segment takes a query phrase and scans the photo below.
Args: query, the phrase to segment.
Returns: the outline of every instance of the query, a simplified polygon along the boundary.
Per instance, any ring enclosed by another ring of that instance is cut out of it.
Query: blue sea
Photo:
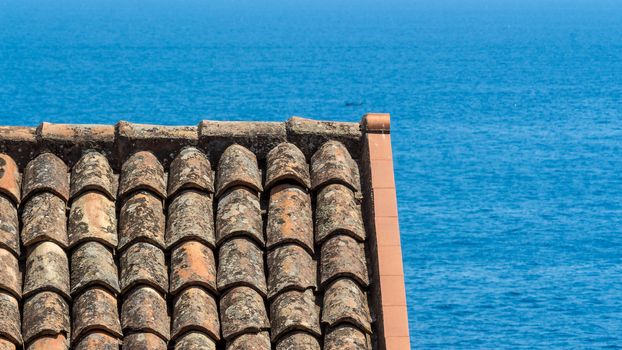
[[[202,119],[257,120],[284,120],[291,115],[356,122],[366,111],[390,112],[412,347],[422,349],[622,349],[622,4],[618,1],[491,0],[439,1],[303,1],[297,2],[120,0],[66,1],[0,0],[0,124],[36,125],[42,121],[78,123],[113,123],[119,120],[168,124],[195,124]]]

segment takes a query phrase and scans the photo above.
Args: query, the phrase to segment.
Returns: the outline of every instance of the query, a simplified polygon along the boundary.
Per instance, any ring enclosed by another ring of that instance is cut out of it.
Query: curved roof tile
[[[62,160],[52,153],[43,153],[29,162],[24,171],[22,190],[22,202],[36,193],[45,191],[53,193],[58,196],[66,202],[69,200],[69,187],[68,168]]]
[[[60,197],[48,192],[44,192],[33,195],[25,202],[22,214],[22,221],[23,225],[21,233],[22,244],[26,247],[42,241],[53,241],[65,249],[68,245],[67,221],[66,216],[66,204]]]
[[[9,199],[4,196],[0,195],[0,247],[7,249],[17,256],[19,256],[21,251],[20,249],[19,230],[19,222],[17,209],[13,203]]]
[[[213,218],[213,206],[211,196],[205,193],[193,190],[184,190],[177,195],[169,205],[166,232],[165,234],[166,244],[169,249],[181,242],[188,240],[199,240],[213,248],[215,247],[215,238]]]
[[[70,185],[70,193],[72,198],[86,191],[93,190],[100,191],[112,200],[116,200],[117,188],[117,180],[114,176],[111,168],[106,157],[100,153],[96,152],[88,152],[80,158],[73,167],[72,170]]]
[[[151,191],[162,198],[166,198],[166,185],[163,167],[154,154],[148,151],[140,151],[135,153],[125,161],[122,167],[121,174],[121,178],[119,188],[119,195],[122,199],[134,191],[141,190],[147,190]]]
[[[173,308],[172,337],[174,339],[187,332],[194,330],[204,332],[214,339],[220,339],[220,327],[218,313],[218,307],[214,298],[206,291],[199,287],[189,287],[180,293],[175,299]]]
[[[267,294],[266,280],[264,270],[263,252],[255,243],[248,239],[244,238],[234,238],[224,243],[220,248],[219,253],[218,276],[217,280],[218,290],[222,292],[231,287],[244,285],[253,288],[263,296]]]
[[[65,350],[69,349],[69,345],[65,334],[55,334],[51,335],[46,335],[35,339],[27,345],[26,350]]]
[[[0,247],[0,289],[11,294],[18,299],[20,299],[22,294],[22,278],[18,259],[13,253]]]
[[[161,338],[158,335],[150,333],[140,332],[138,333],[131,333],[124,336],[123,343],[123,347],[128,349],[137,350],[167,350],[167,345],[166,341]]]
[[[177,350],[194,350],[198,349],[207,350],[216,350],[216,343],[208,336],[200,332],[195,331],[191,331],[180,336],[176,341],[174,349]]]
[[[73,349],[76,350],[89,350],[93,349],[108,350],[119,350],[120,340],[113,336],[105,332],[101,331],[94,331],[88,333],[74,344]]]
[[[315,221],[316,235],[316,243],[320,244],[330,236],[336,233],[341,233],[349,235],[360,241],[364,241],[366,237],[362,219],[361,209],[354,196],[354,193],[348,188],[342,185],[337,184],[333,184],[325,187],[318,193],[317,198],[316,217]]]
[[[214,255],[211,249],[207,246],[200,242],[194,241],[187,241],[174,248],[171,255],[171,260],[170,293],[174,295],[178,293],[184,288],[191,286],[202,286],[215,293],[217,291],[216,280],[217,270]]]
[[[339,183],[348,186],[355,191],[360,191],[360,178],[357,164],[352,158],[345,146],[341,143],[337,141],[328,141],[322,145],[318,151],[311,157],[311,173],[312,189],[317,190],[326,185],[335,183]]]
[[[319,307],[315,302],[315,297],[311,289],[302,292],[298,291],[287,291],[280,294],[272,300],[270,307],[271,331],[271,337],[273,341],[280,338],[282,335],[295,330],[301,330],[317,336],[321,336],[319,316]]]
[[[216,191],[216,197],[220,197],[226,190],[234,186],[245,186],[258,192],[262,192],[261,179],[261,175],[258,166],[256,157],[251,151],[240,145],[235,144],[228,147],[221,156],[218,165]]]
[[[294,332],[285,335],[281,339],[276,346],[276,350],[287,350],[291,349],[304,350],[320,350],[321,348],[319,342],[316,337],[308,333],[304,332]],[[349,348],[344,348],[341,350],[348,349]]]
[[[119,240],[118,249],[123,250],[130,244],[136,242],[149,242],[163,249],[165,248],[165,218],[163,210],[163,203],[159,198],[146,191],[139,191],[130,196],[121,207],[119,223]]]
[[[167,266],[165,260],[165,254],[161,249],[149,243],[143,242],[137,242],[129,247],[121,253],[120,262],[120,280],[121,292],[124,293],[128,290],[137,285],[144,284],[150,286],[162,293],[168,292],[168,281]]]
[[[21,324],[20,319],[20,308],[17,299],[13,296],[0,291],[0,337],[4,337],[14,344],[22,345],[22,335],[20,327]]]
[[[347,324],[343,324],[329,330],[326,334],[324,340],[324,350],[341,350],[345,349],[358,350],[368,350],[372,348],[369,337],[363,332],[354,326]]]
[[[104,289],[100,288],[92,288],[87,290],[76,298],[73,303],[72,328],[72,338],[74,342],[80,339],[88,332],[94,330],[105,331],[115,336],[122,337],[121,327],[117,311],[117,300],[113,295]]]
[[[271,150],[267,155],[267,165],[265,187],[267,189],[282,181],[294,181],[308,189],[311,187],[311,183],[309,170],[309,166],[304,155],[301,150],[291,143],[281,143]]]
[[[38,337],[45,335],[69,334],[70,330],[70,313],[69,306],[63,297],[54,292],[45,291],[36,294],[24,302],[22,329],[24,343],[28,343]]]
[[[256,333],[249,333],[243,334],[228,342],[227,343],[226,350],[271,350],[271,345],[270,338],[268,332],[263,331]]]
[[[301,187],[293,185],[278,185],[271,190],[266,231],[267,245],[267,249],[286,243],[296,243],[307,249],[310,253],[314,253],[313,228],[313,215],[311,205],[311,199],[308,193]]]
[[[71,205],[68,223],[68,233],[69,245],[73,247],[81,243],[89,241],[94,241],[99,242],[111,248],[116,248],[118,243],[116,211],[115,202],[99,192],[94,191],[90,191],[81,194]]]
[[[366,295],[353,280],[346,278],[340,278],[333,282],[327,289],[324,295],[323,306],[322,323],[332,327],[342,323],[351,323],[367,333],[371,333],[371,319]]]
[[[216,224],[217,246],[230,237],[241,235],[247,236],[254,239],[263,246],[265,242],[263,234],[263,228],[259,198],[250,190],[244,187],[240,186],[232,189],[219,198],[216,219]]]
[[[214,192],[213,178],[213,174],[209,160],[205,154],[196,148],[192,147],[182,149],[177,157],[171,162],[168,185],[168,196],[172,198],[179,190],[191,188],[212,193]]]
[[[145,332],[152,333],[165,340],[170,339],[170,321],[167,312],[167,307],[165,299],[153,288],[146,286],[139,286],[128,293],[124,298],[121,309],[121,322],[123,331],[128,333]],[[152,340],[143,338],[134,340],[145,342],[153,345]],[[128,345],[128,348],[135,349],[133,348],[141,349],[141,346],[133,347]],[[158,347],[146,347],[146,349],[154,349]],[[127,335],[124,340],[124,346],[128,338]]]
[[[268,270],[268,297],[271,298],[277,294],[285,290],[304,290],[308,288],[317,288],[317,264],[305,249],[297,245],[289,244],[288,245],[280,246],[268,252],[267,260]]]
[[[270,326],[263,298],[253,289],[243,286],[232,288],[220,298],[220,310],[222,334],[227,341],[230,341],[237,336],[246,333],[256,333],[261,331],[268,330]]]
[[[46,241],[37,245],[27,254],[23,288],[23,294],[24,298],[36,293],[43,291],[53,291],[70,300],[70,285],[69,264],[67,256],[64,250],[55,243]]]
[[[18,167],[14,160],[6,154],[0,153],[0,193],[4,194],[13,201],[14,204],[19,204],[21,199],[20,192],[21,182],[21,178]]]
[[[350,277],[364,287],[369,285],[368,273],[366,264],[364,246],[349,236],[343,235],[337,235],[326,240],[323,244],[321,250],[321,275],[321,285],[324,287],[336,278],[343,277]]]
[[[78,246],[72,251],[71,260],[71,294],[75,295],[85,288],[96,285],[103,286],[113,293],[116,294],[120,293],[120,288],[118,278],[118,272],[112,252],[98,242],[87,242]]]

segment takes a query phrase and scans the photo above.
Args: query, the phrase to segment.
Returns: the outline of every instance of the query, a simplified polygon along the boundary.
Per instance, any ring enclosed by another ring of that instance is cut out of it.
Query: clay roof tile
[[[55,292],[44,291],[34,295],[26,300],[24,304],[22,328],[24,343],[28,343],[36,338],[46,335],[56,335],[61,334],[65,336],[69,334],[70,330],[70,313],[69,306],[63,297]]]
[[[366,237],[362,219],[361,209],[355,198],[354,193],[348,188],[342,185],[336,184],[332,184],[321,189],[317,196],[317,201],[315,225],[316,231],[316,243],[321,243],[330,236],[337,233],[347,234],[360,241],[364,241]]]
[[[270,338],[268,332],[262,331],[263,332],[251,333],[247,333],[243,334],[228,342],[227,343],[226,350],[271,350],[271,345]]]
[[[69,264],[67,256],[64,250],[55,243],[46,241],[36,245],[32,249],[27,255],[23,287],[23,294],[24,298],[42,291],[53,291],[59,294],[66,299],[70,300],[70,285]]]
[[[83,242],[94,241],[99,242],[111,248],[116,249],[118,242],[115,202],[99,192],[90,191],[82,194],[74,200],[71,206],[68,223],[68,231],[69,245],[73,247]]]
[[[287,333],[296,330],[301,330],[317,336],[321,335],[320,323],[319,319],[320,315],[319,307],[316,303],[315,297],[311,289],[302,292],[298,291],[287,291],[280,294],[271,301],[270,308],[271,330],[271,337],[273,341]]]
[[[152,288],[147,286],[140,286],[133,289],[128,293],[124,297],[121,310],[121,322],[124,333],[132,333],[141,332],[152,333],[166,341],[170,338],[170,321],[167,312],[167,307],[165,299],[158,292]],[[131,349],[154,349],[157,347],[143,347],[139,346],[135,347],[130,346],[126,343],[128,336],[124,338],[124,345]],[[153,345],[153,340],[144,338],[134,340]]]
[[[213,248],[215,247],[215,240],[212,199],[210,195],[205,193],[194,190],[184,190],[177,195],[169,205],[165,237],[167,246],[169,249],[182,242],[188,240],[199,240]]]
[[[8,292],[18,299],[21,299],[22,289],[22,278],[18,259],[13,253],[3,248],[0,248],[0,290]]]
[[[358,242],[351,237],[346,235],[337,235],[326,240],[323,244],[321,250],[321,284],[324,287],[333,280],[340,277],[348,277],[358,282],[362,286],[366,288],[369,284],[368,274],[363,243]]]
[[[366,295],[353,280],[346,278],[340,278],[333,282],[327,289],[324,295],[323,304],[322,323],[332,327],[342,323],[351,323],[367,333],[371,333],[371,319]]]
[[[232,237],[243,235],[252,238],[263,246],[265,242],[263,232],[263,228],[259,198],[250,190],[244,187],[235,187],[219,198],[216,219],[216,225],[217,245]]]
[[[171,260],[170,293],[174,295],[178,293],[184,288],[191,286],[201,286],[215,293],[217,291],[216,280],[216,265],[214,255],[211,249],[207,246],[200,242],[194,241],[187,241],[174,248],[171,255]]]
[[[314,252],[313,221],[313,217],[311,205],[311,199],[308,193],[301,187],[294,185],[279,185],[271,189],[266,232],[267,242],[266,244],[268,249],[286,243],[295,243],[300,245],[312,254]]]
[[[212,193],[214,192],[213,178],[213,174],[209,160],[205,154],[196,148],[192,147],[188,147],[183,149],[171,163],[168,184],[168,196],[172,198],[179,190],[191,188]]]
[[[293,181],[298,183],[308,189],[311,187],[311,183],[309,170],[309,166],[303,153],[294,145],[290,143],[281,143],[270,151],[267,156],[267,160],[266,181],[265,188],[268,189],[280,182],[285,181]]]
[[[103,350],[119,350],[120,341],[118,338],[107,333],[102,331],[93,331],[88,333],[75,343],[73,347],[74,350],[90,350],[94,349]]]
[[[370,339],[366,334],[354,326],[347,324],[343,324],[328,330],[325,336],[324,343],[324,350],[341,350],[345,349],[352,350],[367,350],[371,349]]]
[[[69,196],[69,183],[68,168],[62,160],[52,153],[43,153],[29,162],[24,170],[24,174],[22,188],[22,202],[36,193],[45,191],[53,193],[58,196],[67,203]]]
[[[14,204],[19,204],[21,198],[20,194],[21,182],[21,176],[18,167],[13,158],[6,154],[0,153],[0,193],[4,194],[13,201]]]
[[[13,296],[7,293],[0,291],[0,337],[8,339],[12,343],[20,345],[22,344],[22,338],[20,316],[20,310],[18,300]]]
[[[328,141],[322,145],[318,151],[311,157],[311,173],[312,189],[317,190],[326,185],[334,183],[339,183],[347,186],[356,191],[360,191],[360,178],[357,164],[352,158],[348,151],[342,143],[335,141]]]
[[[118,249],[123,250],[132,243],[139,242],[149,242],[163,249],[165,248],[165,218],[163,210],[163,203],[159,198],[146,191],[140,191],[131,195],[125,202],[121,208],[119,224],[119,240]]]
[[[262,192],[261,175],[258,166],[256,156],[251,151],[240,145],[235,144],[228,147],[221,156],[218,165],[217,174],[216,197],[220,197],[228,188],[235,186],[245,186],[258,192]]]
[[[188,287],[175,297],[173,309],[172,334],[172,339],[175,339],[181,335],[192,330],[205,333],[215,340],[220,339],[220,328],[217,303],[214,297],[200,287]]]
[[[276,350],[287,350],[291,349],[304,350],[321,350],[320,344],[316,337],[306,332],[299,331],[301,332],[295,332],[289,333],[282,337],[280,341],[276,344]],[[348,350],[346,347],[342,350]]]
[[[17,256],[19,256],[21,251],[20,249],[19,230],[19,222],[17,209],[13,203],[9,199],[2,195],[0,195],[0,247],[7,249]]]
[[[120,280],[121,292],[124,293],[133,287],[141,284],[148,285],[162,293],[168,292],[168,281],[167,266],[165,260],[165,254],[161,249],[149,243],[139,242],[132,245],[121,253],[120,262]]]
[[[22,214],[22,221],[23,225],[21,233],[22,244],[27,247],[42,241],[52,241],[64,248],[68,246],[67,220],[66,217],[66,204],[60,197],[48,192],[42,192],[34,195],[25,202]]]
[[[245,238],[234,238],[224,243],[220,248],[219,253],[218,276],[218,290],[222,292],[231,287],[243,285],[254,289],[265,297],[267,293],[266,279],[264,269],[263,251],[252,241]]]
[[[140,350],[167,350],[167,345],[166,341],[161,338],[156,334],[143,332],[133,333],[125,335],[123,342],[123,349]]]
[[[270,326],[263,298],[253,289],[243,286],[239,286],[231,289],[220,298],[220,310],[222,333],[223,337],[228,341],[230,341],[237,336],[246,333],[253,333],[268,330]]]
[[[267,260],[268,270],[268,287],[269,291],[268,296],[270,298],[283,291],[288,290],[297,290],[301,291],[310,288],[316,289],[317,285],[317,264],[305,249],[297,245],[289,244],[288,245],[280,246],[268,252]]]
[[[184,334],[177,339],[174,349],[177,350],[195,350],[199,349],[206,350],[216,350],[216,343],[207,335],[197,331],[192,331]]]
[[[105,287],[111,292],[115,294],[121,293],[118,278],[118,272],[112,252],[107,248],[97,242],[87,242],[76,247],[73,251],[71,257],[71,294],[75,295],[85,288],[97,285]]]
[[[122,167],[119,189],[119,195],[122,199],[134,191],[141,190],[147,190],[151,191],[162,198],[166,198],[166,184],[163,167],[154,154],[148,151],[140,151],[135,153],[125,161]]]
[[[73,166],[72,170],[70,186],[71,197],[75,197],[85,191],[96,190],[106,195],[110,200],[116,200],[117,188],[118,183],[116,179],[106,157],[100,153],[96,152],[88,152],[80,158],[77,163]]]
[[[76,298],[73,303],[73,313],[72,318],[73,322],[72,333],[72,340],[75,342],[80,339],[88,332],[94,330],[104,331],[117,337],[122,337],[121,327],[117,311],[117,301],[114,295],[102,288],[92,288],[87,290]]]
[[[54,334],[52,335],[47,335],[39,337],[33,340],[27,345],[26,350],[65,350],[69,349],[69,344],[65,334]]]

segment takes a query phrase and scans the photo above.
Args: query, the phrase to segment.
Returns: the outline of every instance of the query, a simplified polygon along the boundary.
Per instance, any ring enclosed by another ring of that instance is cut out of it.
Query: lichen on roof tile
[[[364,241],[366,237],[362,219],[361,208],[357,202],[353,192],[349,188],[339,184],[331,184],[321,189],[317,195],[316,214],[315,224],[316,234],[315,240],[318,244],[322,242],[332,235],[338,233],[347,234],[360,241]]]
[[[161,198],[166,198],[166,184],[164,171],[163,167],[154,154],[148,151],[140,151],[135,153],[125,161],[122,167],[119,189],[119,197],[123,198],[135,191],[142,190],[147,190],[152,192]]]
[[[22,221],[23,225],[21,233],[21,240],[23,245],[27,247],[42,241],[53,241],[65,249],[68,245],[67,221],[66,216],[66,204],[62,199],[54,194],[47,192],[42,192],[31,196],[24,204],[22,215]]]
[[[280,339],[276,346],[276,350],[289,350],[293,349],[300,350],[321,350],[320,344],[316,337],[306,332],[302,331],[299,331],[286,334]],[[347,348],[342,350],[348,350]]]
[[[47,191],[55,194],[66,202],[69,200],[69,189],[68,168],[62,160],[52,153],[43,153],[29,162],[24,171],[22,187],[22,201],[34,194],[38,192]]]
[[[102,331],[93,331],[88,333],[75,343],[73,347],[74,350],[90,350],[94,349],[101,350],[118,350],[121,342],[118,338],[107,333]]]
[[[123,349],[140,350],[167,350],[167,342],[157,335],[152,333],[142,332],[137,333],[132,333],[124,335],[123,344]]]
[[[166,231],[165,236],[166,244],[169,249],[182,242],[188,240],[199,240],[213,248],[215,247],[215,239],[213,213],[213,207],[211,195],[206,193],[194,190],[184,190],[177,195],[169,205]]]
[[[357,328],[348,324],[341,324],[327,331],[324,340],[324,350],[370,350],[371,346],[369,336]]]
[[[114,176],[111,168],[106,157],[98,152],[88,152],[79,159],[77,163],[73,166],[71,175],[70,188],[71,197],[75,197],[85,191],[96,190],[102,193],[112,200],[116,200],[117,190],[117,180]]]
[[[17,256],[19,256],[21,251],[20,247],[19,232],[19,222],[17,209],[14,203],[10,201],[7,197],[0,195],[0,247],[7,249]]]
[[[216,350],[216,343],[207,335],[198,331],[190,331],[180,336],[175,343],[174,350]]]
[[[269,333],[265,331],[254,333],[249,333],[243,334],[230,341],[228,341],[226,346],[226,350],[271,350],[271,343]]]
[[[88,289],[73,300],[72,329],[72,341],[75,342],[85,335],[88,331],[96,330],[105,331],[110,334],[120,337],[122,336],[121,327],[117,311],[117,300],[111,293],[104,289],[95,287]]]
[[[50,335],[45,335],[37,338],[33,340],[27,345],[26,350],[65,350],[69,349],[69,343],[65,334],[52,334]]]
[[[145,332],[152,333],[167,341],[170,337],[170,320],[168,315],[166,302],[162,295],[152,288],[147,286],[138,286],[125,295],[122,303],[121,312],[121,323],[124,334],[128,333]],[[128,337],[127,335],[124,340],[124,345]],[[134,349],[131,345],[129,348]]]
[[[22,278],[18,258],[10,251],[0,247],[0,290],[8,292],[18,299],[20,299],[22,294]]]
[[[220,326],[218,312],[218,307],[216,301],[212,295],[200,287],[190,287],[183,290],[180,294],[175,297],[173,308],[173,317],[171,335],[171,339],[175,339],[183,334],[192,330],[200,331],[208,335],[213,339],[217,340],[220,339]]]
[[[28,343],[32,340],[43,335],[54,335],[59,334],[68,335],[70,331],[70,313],[69,306],[63,297],[56,292],[44,291],[32,296],[25,301],[23,309],[23,313],[22,332],[24,343]]]
[[[73,247],[83,242],[92,241],[100,242],[111,248],[115,249],[118,243],[116,211],[114,202],[104,195],[95,191],[89,191],[83,193],[73,201],[70,211],[68,223],[68,231],[69,245]]]
[[[165,218],[163,210],[163,204],[161,199],[146,191],[140,191],[131,195],[125,202],[121,208],[120,212],[119,227],[119,239],[118,250],[124,250],[129,244],[140,241],[149,242],[163,249],[165,248]]]
[[[267,242],[266,244],[268,249],[286,243],[295,243],[300,245],[312,253],[314,252],[313,221],[313,215],[311,205],[311,199],[308,193],[301,187],[289,184],[275,186],[271,191],[269,203],[267,224],[266,231]]]
[[[70,283],[69,264],[67,256],[64,250],[59,246],[53,242],[45,241],[34,246],[27,256],[24,276],[23,291],[24,298],[42,291],[53,291],[70,300]]]
[[[22,345],[22,338],[20,316],[20,309],[17,298],[7,293],[0,291],[0,336],[7,339],[15,344]]]
[[[288,181],[296,182],[307,189],[311,188],[311,183],[309,170],[309,166],[304,155],[294,144],[288,143],[281,143],[270,151],[267,156],[265,188],[267,190],[279,182]]]
[[[273,299],[270,304],[271,333],[271,337],[274,342],[286,333],[296,330],[302,330],[317,336],[321,335],[320,323],[319,319],[320,315],[319,307],[316,303],[315,297],[312,290],[309,289],[303,292],[299,291],[287,291],[280,294]]]
[[[218,164],[216,188],[216,197],[220,197],[226,190],[234,186],[245,186],[258,192],[262,192],[261,175],[258,166],[256,157],[251,151],[240,145],[235,144],[228,147],[221,156]]]
[[[135,286],[142,284],[150,286],[162,293],[168,293],[168,275],[164,252],[159,248],[149,243],[143,242],[137,242],[130,246],[121,253],[120,262],[120,280],[121,292],[123,293]]]
[[[11,341],[7,339],[0,337],[0,350],[14,350],[16,349],[16,345]]]
[[[213,174],[209,160],[206,155],[195,147],[187,147],[182,150],[172,162],[170,168],[168,186],[168,196],[171,197],[181,190],[190,188],[211,193],[214,193]]]
[[[327,239],[323,244],[321,250],[321,266],[320,273],[322,286],[324,287],[336,278],[343,277],[350,277],[364,287],[369,285],[368,273],[363,244],[358,242],[350,236],[344,235],[337,235]]]
[[[253,191],[241,186],[231,188],[231,189],[219,198],[216,219],[216,225],[217,245],[229,238],[242,235],[253,239],[263,246],[265,243],[259,198]]]
[[[245,286],[233,287],[220,298],[220,311],[222,335],[228,342],[237,336],[246,333],[255,333],[269,329],[270,325],[263,298],[255,290]]]
[[[323,301],[322,323],[330,327],[343,323],[351,323],[367,333],[371,333],[371,319],[366,294],[354,281],[348,278],[341,278],[334,281],[326,290]]]
[[[218,277],[217,276],[218,290],[222,292],[231,287],[244,285],[254,289],[265,297],[267,293],[266,279],[264,271],[264,262],[262,249],[249,239],[240,237],[229,240],[222,244],[219,250]]]
[[[85,288],[96,285],[103,286],[113,293],[117,294],[121,292],[118,279],[118,272],[112,252],[108,248],[97,242],[86,242],[76,247],[72,252],[70,266],[71,264],[71,294],[75,295]]]
[[[4,194],[13,201],[14,204],[19,204],[21,199],[21,176],[18,167],[13,158],[6,154],[0,153],[0,193]]]
[[[174,248],[171,255],[171,259],[170,294],[175,295],[185,288],[191,286],[202,286],[215,293],[217,291],[216,280],[217,273],[214,255],[211,249],[203,243],[196,241],[187,241]]]
[[[342,143],[335,141],[328,141],[322,145],[318,151],[311,157],[311,175],[312,189],[317,190],[329,184],[338,183],[345,185],[356,191],[360,191],[360,178],[357,164],[352,158],[348,151]]]
[[[306,250],[299,246],[294,244],[286,244],[288,245],[279,246],[268,252],[267,260],[268,272],[268,297],[272,298],[277,294],[285,290],[304,290],[310,288],[315,289],[317,286],[317,264]]]

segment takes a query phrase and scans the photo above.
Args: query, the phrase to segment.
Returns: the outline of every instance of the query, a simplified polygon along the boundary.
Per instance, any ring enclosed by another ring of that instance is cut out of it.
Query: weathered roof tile
[[[293,185],[278,185],[271,190],[267,225],[266,229],[267,243],[269,249],[275,246],[285,243],[295,243],[299,244],[311,253],[314,253],[313,230],[313,219],[310,196],[303,188]]]
[[[183,189],[187,189],[191,188],[212,193],[214,192],[213,178],[213,174],[209,160],[205,154],[196,148],[192,147],[188,147],[183,149],[173,161],[170,167],[168,186],[168,196],[171,197],[179,191]]]
[[[273,297],[280,292],[287,290],[304,290],[308,288],[317,288],[317,264],[305,249],[297,245],[292,244],[276,247],[268,253],[267,262],[269,272],[268,277],[269,298]]]
[[[249,333],[243,334],[228,342],[227,342],[226,350],[271,350],[271,344],[270,340],[269,333],[265,331],[255,333]]]
[[[55,194],[66,202],[69,200],[69,186],[68,171],[67,167],[63,161],[52,153],[43,153],[29,162],[24,171],[22,194],[22,200],[26,199],[37,192],[47,191]]]
[[[0,193],[4,194],[16,204],[20,204],[20,198],[21,178],[18,167],[13,158],[5,154],[0,154]]]
[[[18,257],[20,254],[19,227],[19,223],[17,209],[13,203],[9,199],[2,195],[0,195],[0,247],[8,249]]]
[[[151,191],[162,198],[166,198],[166,185],[163,167],[153,153],[146,151],[140,151],[135,153],[125,161],[122,167],[120,184],[119,189],[119,196],[123,198],[133,192],[139,190],[147,190]]]
[[[296,146],[290,143],[281,143],[269,152],[267,156],[267,167],[265,188],[267,189],[282,181],[292,181],[297,182],[307,189],[311,187],[309,168],[304,155]]]
[[[301,330],[317,336],[321,335],[319,316],[319,307],[316,303],[313,291],[309,289],[303,292],[297,291],[287,291],[280,294],[272,300],[270,307],[271,331],[271,337],[273,341],[279,338],[286,333],[296,330]]]
[[[109,164],[105,156],[97,152],[88,152],[80,158],[80,160],[73,166],[70,185],[71,197],[75,197],[85,191],[96,190],[101,192],[113,201],[116,197],[117,191],[117,181]]]
[[[263,229],[260,204],[257,195],[245,187],[239,186],[232,189],[219,198],[216,219],[216,225],[217,245],[231,237],[241,235],[249,236],[254,239],[263,246],[265,241],[263,234]]]
[[[340,277],[348,277],[353,279],[366,288],[369,284],[368,274],[363,244],[358,242],[349,236],[343,235],[337,235],[326,240],[323,244],[321,250],[321,284],[324,287],[333,280]]]
[[[73,247],[83,242],[92,241],[96,241],[115,249],[118,243],[116,214],[115,203],[107,197],[100,193],[92,191],[82,193],[72,204],[68,222],[68,232],[69,244]]]
[[[113,336],[105,332],[101,331],[94,331],[88,333],[73,346],[73,350],[119,350],[120,340]]]
[[[83,289],[95,285],[103,286],[113,293],[118,294],[120,290],[118,278],[118,272],[112,252],[98,242],[87,242],[80,245],[73,250],[71,258],[71,294],[75,295]]]
[[[169,205],[166,232],[166,244],[169,249],[179,243],[189,239],[201,241],[213,248],[215,245],[215,239],[213,217],[213,208],[211,196],[205,193],[193,190],[184,190],[177,195]]]
[[[148,285],[162,293],[168,292],[168,278],[167,269],[164,252],[159,248],[149,243],[141,242],[137,242],[122,252],[120,259],[120,284],[122,293],[137,285],[142,284]]]
[[[324,340],[324,350],[370,350],[371,348],[370,340],[368,336],[360,330],[353,326],[348,324],[343,324],[328,330]]]
[[[252,152],[240,145],[235,144],[228,147],[223,153],[219,161],[217,175],[216,197],[220,197],[226,190],[234,186],[246,186],[258,192],[262,192],[261,179],[261,175],[258,166],[256,157]]]
[[[22,291],[22,278],[18,259],[13,253],[3,248],[0,248],[0,289],[9,293],[20,300]]]
[[[362,219],[361,209],[354,196],[354,193],[348,188],[342,185],[336,184],[325,186],[317,195],[316,219],[315,223],[316,229],[316,243],[320,243],[333,234],[338,233],[347,234],[360,241],[364,241],[366,237]]]
[[[54,242],[64,248],[68,247],[68,241],[66,211],[66,204],[60,197],[48,192],[42,192],[34,195],[29,199],[25,203],[22,214],[22,219],[23,227],[21,233],[22,244],[26,247],[45,240]]]
[[[186,241],[173,249],[171,257],[171,266],[170,293],[175,295],[184,288],[191,286],[202,286],[214,292],[217,292],[216,281],[216,265],[214,255],[211,249],[202,243],[195,241]]]
[[[11,295],[0,291],[0,337],[6,338],[13,343],[18,345],[22,344],[22,338],[20,316],[20,308],[17,299]]]
[[[123,349],[140,350],[167,350],[167,342],[155,334],[142,332],[140,333],[133,333],[125,335],[123,342]]]
[[[214,339],[220,339],[220,328],[218,311],[218,307],[214,298],[206,291],[199,287],[189,287],[181,292],[175,299],[174,304],[174,315],[172,323],[172,340],[183,334],[192,330],[204,332]]]
[[[123,331],[128,333],[141,332],[147,332],[152,333],[165,340],[170,339],[170,321],[167,312],[167,307],[165,299],[153,288],[146,286],[139,286],[128,293],[124,297],[121,310],[121,320]],[[126,335],[124,342],[124,346],[128,338]],[[131,350],[135,347],[128,346]],[[138,350],[143,347],[137,346]],[[148,347],[147,349],[154,349],[152,348]],[[148,344],[153,344],[149,341]]]
[[[208,336],[200,332],[195,331],[191,331],[180,336],[176,341],[174,349],[177,350],[216,350],[216,343]]]
[[[321,146],[319,150],[315,153],[311,159],[311,170],[312,188],[316,190],[328,184],[337,183],[345,185],[356,191],[360,191],[360,179],[357,164],[353,160],[348,151],[342,143],[335,141],[328,141]]]
[[[222,334],[226,340],[230,341],[237,336],[245,333],[258,332],[270,329],[269,322],[263,298],[253,289],[243,286],[233,288],[221,297],[220,302],[220,310]]]
[[[65,350],[69,349],[69,343],[65,334],[55,334],[51,335],[46,335],[35,339],[30,342],[26,348],[28,350]]]
[[[67,256],[64,250],[55,243],[46,241],[35,246],[28,254],[26,261],[23,289],[23,296],[25,297],[41,291],[53,291],[70,300],[70,285],[69,264]]]
[[[117,300],[113,295],[104,289],[100,288],[92,288],[87,290],[76,298],[73,303],[73,313],[72,318],[73,322],[72,333],[72,339],[74,342],[78,340],[88,332],[94,330],[105,331],[115,336],[122,337],[121,327],[117,311]]]
[[[16,345],[12,342],[8,340],[1,337],[0,338],[0,350],[14,350],[16,349]]]
[[[219,253],[218,276],[217,280],[219,291],[223,291],[231,287],[244,285],[254,289],[263,296],[266,296],[267,292],[266,280],[264,272],[263,251],[251,240],[244,238],[235,238],[225,242],[220,248]]]
[[[163,249],[165,248],[165,218],[163,210],[163,204],[161,200],[150,193],[145,191],[140,191],[133,194],[123,205],[120,212],[119,229],[119,242],[118,249],[123,250],[131,243],[142,241],[151,243]]]
[[[353,280],[346,278],[340,278],[333,282],[327,289],[324,295],[322,319],[322,323],[327,324],[330,328],[342,323],[351,323],[367,333],[371,333],[371,319],[366,295]]]
[[[54,292],[45,291],[36,294],[25,301],[24,305],[22,329],[24,342],[27,343],[36,338],[45,335],[69,334],[70,328],[70,315],[69,306],[63,297]]]
[[[316,337],[308,333],[304,332],[294,332],[285,335],[281,339],[276,346],[276,350],[289,350],[293,349],[300,350],[320,350],[321,348],[319,342]]]

